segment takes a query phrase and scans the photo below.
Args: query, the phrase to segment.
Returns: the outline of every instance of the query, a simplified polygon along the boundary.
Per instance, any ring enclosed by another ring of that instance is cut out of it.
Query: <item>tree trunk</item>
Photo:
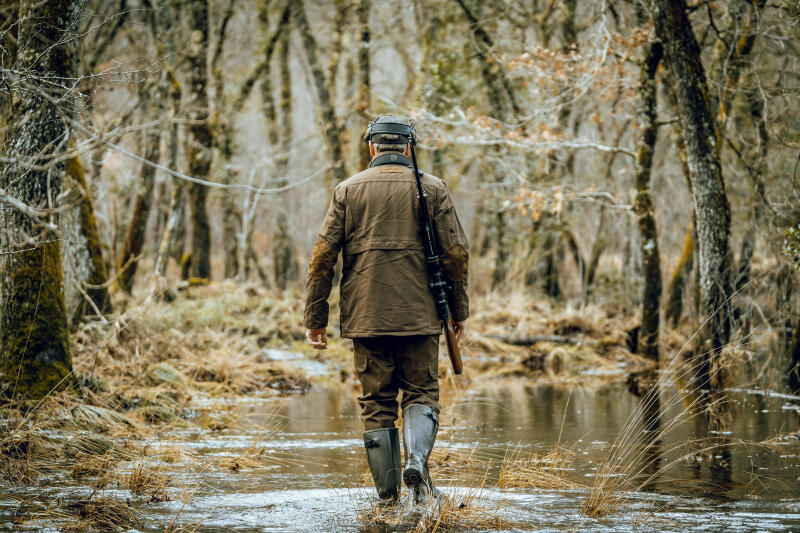
[[[544,255],[542,261],[542,276],[545,292],[549,297],[558,299],[562,297],[562,292],[560,288],[558,276],[558,250],[560,243],[559,234],[555,229],[545,229],[546,233],[542,248]]]
[[[788,374],[790,385],[793,391],[800,392],[800,318],[797,319],[789,350],[791,361]]]
[[[425,109],[437,116],[442,116],[448,109],[444,101],[451,89],[446,84],[446,75],[437,67],[442,59],[443,44],[440,38],[444,23],[440,12],[440,8],[436,3],[424,8],[423,17],[427,22],[422,38],[422,61],[420,67],[420,79],[417,84],[417,91],[418,97]],[[433,147],[432,152],[432,173],[438,177],[444,174],[442,150]],[[367,152],[364,157],[369,157]]]
[[[117,282],[120,288],[128,294],[132,291],[138,260],[143,248],[154,190],[156,168],[150,165],[142,165],[141,176],[132,214],[118,264],[118,273]],[[161,128],[152,128],[143,132],[143,141],[145,158],[150,161],[158,162],[160,155],[160,134]],[[150,102],[149,119],[153,120],[161,116],[164,107],[163,103],[168,87],[168,80],[166,74],[163,75],[153,101]]]
[[[67,382],[72,370],[69,336],[63,291],[63,276],[60,240],[52,224],[56,216],[44,214],[37,220],[18,209],[5,206],[0,212],[4,230],[0,234],[0,367],[15,396],[41,398]],[[71,87],[64,87],[62,81],[76,79],[76,35],[71,33],[79,17],[80,3],[74,0],[21,0],[19,4],[18,43],[16,69],[33,75],[27,80],[36,87],[43,82],[49,95],[58,87],[64,92],[58,96],[58,107],[38,92],[26,89],[14,95],[11,116],[21,121],[9,125],[4,148],[6,155],[20,159],[17,163],[5,164],[0,172],[0,185],[10,197],[28,206],[51,209],[57,207],[53,202],[59,197],[65,166],[63,162],[56,163],[49,171],[37,170],[24,163],[59,154],[68,147],[69,128],[61,114],[73,115]]]
[[[275,279],[277,287],[281,289],[286,289],[290,282],[295,281],[298,277],[299,273],[299,269],[292,245],[291,241],[288,236],[287,220],[284,213],[279,213],[276,222],[276,230],[274,236],[274,258],[273,256]]]
[[[173,186],[167,220],[159,244],[154,270],[157,275],[164,275],[170,255],[179,259],[183,253],[182,246],[180,252],[175,252],[177,242],[182,233],[181,229],[183,226],[185,214],[185,193],[184,180],[173,178]],[[168,166],[172,169],[177,169],[179,127],[177,123],[172,123],[168,146]],[[173,77],[172,86],[172,114],[174,115],[180,103],[180,85]]]
[[[581,291],[583,294],[583,288],[585,283],[586,269],[586,264],[575,235],[570,229],[566,228],[563,231],[563,237],[575,264],[578,272],[578,276],[581,283]]]
[[[207,94],[208,17],[208,7],[207,0],[194,0],[188,7],[192,32],[187,48],[187,53],[190,72],[190,99],[187,107],[189,119],[193,122],[188,128],[187,157],[190,175],[196,178],[207,179],[212,159],[212,137],[208,121],[209,113]],[[210,229],[206,204],[207,190],[205,186],[193,182],[188,188],[189,203],[192,223],[191,276],[198,278],[211,278],[210,258]]]
[[[464,0],[456,0],[469,23],[476,43],[476,56],[487,91],[487,97],[492,117],[501,122],[507,122],[515,118],[520,112],[516,98],[501,62],[494,60],[493,52],[494,42],[481,23],[478,12],[473,12]],[[513,246],[513,234],[509,235],[508,213],[499,208],[488,220],[494,229],[496,240],[495,244],[496,252],[491,283],[492,289],[496,288],[505,280],[509,267],[510,250]],[[504,186],[497,184],[495,194],[491,194],[478,204],[478,217],[486,214],[485,207],[490,203],[499,204],[506,191],[500,190]],[[497,170],[486,164],[485,171],[490,180],[497,182],[502,180]],[[495,151],[500,158],[499,147],[494,147]],[[478,4],[477,11],[482,7]]]
[[[665,318],[676,328],[683,313],[687,285],[696,261],[695,253],[696,239],[695,231],[696,225],[696,214],[692,208],[691,217],[692,221],[685,237],[681,255],[671,278],[668,290],[668,298],[665,311]],[[681,165],[682,172],[690,195],[692,195],[692,181],[689,169],[684,135],[680,123],[672,123],[671,128],[671,136],[676,153]],[[676,114],[678,113],[678,104],[675,89],[677,82],[671,72],[667,71],[665,78],[667,88],[666,93]],[[695,300],[699,301],[697,291],[695,291]]]
[[[81,196],[79,205],[74,209],[77,220],[75,235],[65,243],[64,253],[65,289],[65,296],[67,312],[71,325],[76,325],[85,314],[106,313],[111,312],[111,304],[106,283],[108,277],[96,222],[94,204],[80,159],[76,156],[66,162],[66,175],[73,181]],[[67,276],[68,268],[73,271],[72,291]],[[71,300],[75,301],[73,305],[69,305]],[[61,218],[66,214],[62,211]]]
[[[216,38],[216,45],[212,57],[211,64],[217,104],[214,116],[214,141],[221,160],[218,166],[222,174],[223,183],[227,185],[237,182],[237,172],[229,165],[233,156],[234,140],[234,133],[233,122],[239,109],[228,109],[222,74],[222,70],[219,65],[229,23],[233,13],[235,1],[229,0],[221,18],[220,29]],[[238,211],[233,195],[225,190],[220,197],[222,214],[223,279],[233,279],[238,275],[240,268],[238,235],[240,228],[240,220]]]
[[[14,30],[18,22],[17,15],[18,11],[14,6],[4,11],[0,11],[0,49],[5,52],[0,54],[0,67],[7,69],[13,68],[16,57],[17,36]],[[3,89],[0,93],[0,143],[4,143],[6,138],[6,131],[7,121],[13,116],[10,112],[12,104],[12,99],[10,91]]]
[[[637,192],[634,205],[640,231],[644,276],[644,287],[640,335],[640,353],[646,357],[657,362],[659,358],[659,316],[662,285],[658,241],[658,234],[650,188],[652,161],[658,134],[657,113],[657,90],[655,82],[656,71],[663,53],[661,42],[655,42],[646,46],[640,74],[640,96],[641,100],[639,117],[642,130],[642,136],[636,158],[636,184]]]
[[[222,206],[222,244],[224,252],[224,279],[230,279],[235,278],[239,272],[240,268],[238,235],[241,229],[240,214],[233,197],[231,193],[224,191],[220,199]],[[220,98],[224,116],[219,112],[217,118],[218,126],[215,138],[221,160],[221,171],[223,175],[223,183],[230,184],[234,182],[237,174],[230,164],[233,154],[233,142],[234,131],[232,123],[238,110],[226,110],[224,104],[226,98]],[[218,94],[223,91],[220,81],[217,81]]]
[[[185,194],[183,181],[176,179],[174,185],[170,205],[170,213],[160,242],[155,265],[155,272],[159,275],[164,275],[168,260],[175,245],[179,231],[178,230],[183,221],[185,210]]]
[[[173,184],[168,213],[160,239],[153,271],[158,275],[164,275],[169,257],[173,256],[179,261],[183,253],[182,246],[180,251],[175,250],[178,237],[182,237],[184,220],[185,200],[184,184],[183,180],[173,177],[171,180]],[[159,7],[153,20],[153,36],[161,32],[166,32],[165,44],[171,50],[175,48],[175,11],[179,11],[180,6],[173,6],[170,0],[158,0]],[[169,80],[170,115],[172,119],[178,114],[181,102],[182,87],[174,72],[174,60],[166,60],[161,64]],[[173,120],[171,127],[167,145],[168,151],[167,164],[170,169],[177,169],[180,126]],[[159,50],[161,54],[167,55],[160,46]]]
[[[497,289],[505,280],[508,273],[509,253],[511,238],[507,235],[508,233],[506,214],[502,210],[498,210],[495,214],[495,219],[494,223],[496,231],[496,253],[494,269],[493,268],[491,285],[492,289]]]
[[[370,75],[370,50],[369,4],[368,0],[360,0],[357,12],[359,24],[360,38],[360,44],[357,57],[358,65],[358,101],[356,109],[361,118],[360,124],[365,129],[370,120],[371,98]],[[362,143],[358,143],[359,163],[358,170],[363,170],[367,168],[371,159],[368,151]]]
[[[706,329],[701,338],[711,339],[711,352],[700,347],[701,358],[699,372],[700,388],[711,388],[711,365],[730,337],[730,321],[727,300],[730,293],[730,256],[729,251],[730,211],[718,155],[715,125],[711,113],[705,75],[700,59],[700,51],[685,11],[685,1],[655,0],[655,28],[657,37],[664,43],[666,64],[677,80],[676,94],[679,116],[685,139],[692,186],[698,245],[698,270],[702,295],[702,312],[707,318]]]
[[[275,228],[273,239],[273,261],[275,281],[278,288],[284,289],[299,277],[299,268],[294,247],[288,227],[288,221],[286,213],[286,206],[281,203],[276,207]],[[288,171],[288,155],[291,148],[293,135],[292,112],[292,84],[291,71],[289,67],[289,50],[288,31],[281,41],[282,51],[280,59],[281,96],[280,100],[282,141],[281,152],[277,159],[277,175],[284,176]],[[277,186],[283,186],[287,182],[281,181]],[[251,249],[253,244],[248,244]]]
[[[583,298],[584,306],[588,301],[588,297],[590,296],[595,279],[600,259],[605,248],[605,239],[604,237],[607,215],[604,204],[600,209],[600,213],[598,218],[597,231],[597,235],[591,248],[589,259],[587,263],[583,286]]]
[[[665,309],[665,319],[669,321],[673,328],[677,327],[682,314],[684,298],[687,283],[691,274],[694,264],[694,230],[691,226],[686,234],[681,254],[668,287],[668,297]]]
[[[239,250],[237,234],[240,230],[240,217],[235,205],[231,198],[226,194],[222,197],[223,217],[223,228],[224,268],[224,279],[234,279],[238,274],[240,269],[239,254]],[[231,183],[229,176],[225,182]]]
[[[294,23],[300,34],[312,74],[315,89],[323,125],[323,133],[330,152],[332,171],[330,176],[335,184],[345,179],[345,175],[339,127],[335,112],[334,105],[318,56],[318,46],[309,25],[305,10],[305,1],[299,0],[291,3],[291,10]],[[329,189],[333,184],[328,182]]]

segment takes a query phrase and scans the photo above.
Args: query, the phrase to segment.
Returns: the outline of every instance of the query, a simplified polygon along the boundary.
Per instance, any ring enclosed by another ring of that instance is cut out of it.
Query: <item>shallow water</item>
[[[454,460],[432,471],[441,488],[457,500],[476,493],[475,487],[484,485],[477,502],[487,516],[503,518],[510,526],[505,530],[588,531],[800,531],[800,467],[797,438],[769,448],[753,444],[800,428],[799,398],[752,389],[735,389],[727,433],[717,436],[717,466],[711,466],[709,453],[694,454],[690,439],[705,436],[704,424],[685,420],[683,406],[675,389],[662,390],[660,408],[661,437],[658,445],[644,448],[629,444],[620,449],[645,452],[623,462],[625,500],[619,511],[596,520],[579,513],[588,490],[495,489],[499,465],[510,450],[546,454],[558,446],[567,450],[566,478],[588,487],[595,483],[599,466],[641,402],[622,385],[587,388],[525,385],[521,382],[490,382],[470,391],[443,411],[437,449],[454,453]],[[267,468],[226,471],[193,468],[187,463],[166,464],[174,485],[189,487],[195,491],[185,504],[175,488],[171,501],[154,503],[132,500],[145,518],[144,531],[161,531],[172,520],[200,531],[350,531],[366,529],[357,514],[367,508],[373,490],[367,486],[358,408],[351,390],[344,386],[281,399],[252,399],[234,402],[199,402],[198,411],[229,411],[241,418],[237,428],[215,432],[187,430],[169,433],[169,442],[152,441],[153,451],[176,443],[201,457],[239,455],[254,447],[264,449]],[[28,489],[0,500],[0,526],[9,527],[17,499],[44,502],[59,497],[89,496],[88,489],[75,489],[67,475],[52,479],[52,489]],[[650,444],[656,439],[636,421],[630,432]],[[126,490],[105,490],[104,496],[130,497]]]

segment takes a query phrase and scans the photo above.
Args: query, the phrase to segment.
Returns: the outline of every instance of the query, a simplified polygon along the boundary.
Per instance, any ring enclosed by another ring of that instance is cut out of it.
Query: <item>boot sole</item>
[[[411,488],[416,487],[424,483],[423,476],[419,470],[410,468],[404,471],[403,475],[403,479],[407,487]]]

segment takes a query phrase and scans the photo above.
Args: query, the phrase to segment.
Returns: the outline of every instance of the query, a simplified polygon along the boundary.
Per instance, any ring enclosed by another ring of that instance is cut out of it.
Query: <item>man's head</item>
[[[395,134],[376,134],[369,142],[370,155],[374,157],[379,154],[389,152],[394,152],[401,153],[407,157],[409,154],[410,146],[407,137],[403,137]]]
[[[408,156],[410,149],[409,137],[414,138],[414,123],[392,115],[380,116],[368,126],[365,138],[369,145],[370,155],[373,157],[381,153],[390,152],[398,152]]]

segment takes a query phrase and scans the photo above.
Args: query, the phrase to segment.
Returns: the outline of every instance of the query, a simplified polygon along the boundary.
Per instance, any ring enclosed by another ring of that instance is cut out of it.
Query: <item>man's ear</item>
[[[375,157],[376,153],[376,150],[373,142],[371,141],[369,141],[369,152],[371,157]]]

